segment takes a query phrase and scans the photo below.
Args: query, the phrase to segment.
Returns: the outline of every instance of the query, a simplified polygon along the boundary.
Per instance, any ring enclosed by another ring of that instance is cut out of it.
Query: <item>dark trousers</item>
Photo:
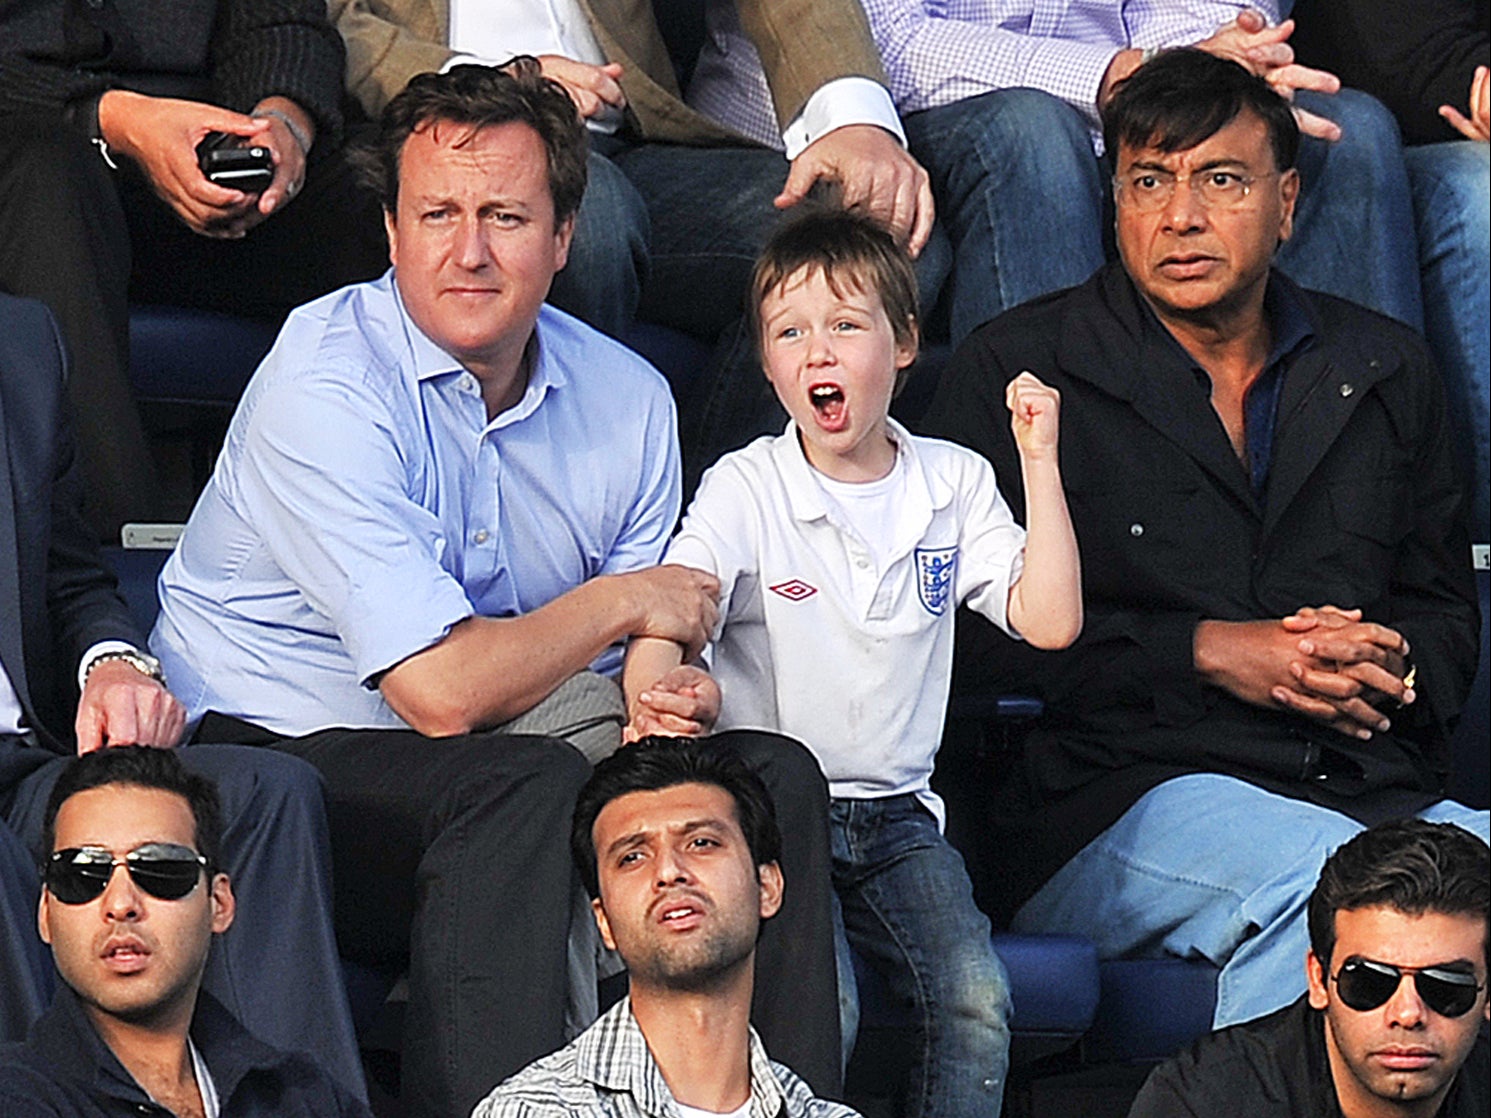
[[[356,182],[348,165],[328,140],[315,144],[303,188],[293,202],[236,242],[198,236],[179,221],[127,159],[113,172],[81,134],[51,117],[0,117],[0,290],[45,301],[56,316],[71,363],[69,387],[80,454],[90,489],[90,515],[102,535],[112,535],[120,522],[155,518],[158,491],[141,422],[128,384],[128,301],[152,302],[276,319],[295,306],[341,285],[377,276],[388,265],[379,204]]]
[[[736,750],[762,778],[774,800],[783,842],[782,865],[785,887],[781,911],[766,923],[757,950],[752,1018],[769,1054],[801,1075],[820,1097],[842,1098],[842,1077],[837,975],[834,957],[834,926],[827,784],[817,761],[802,744],[776,734],[753,731],[734,731],[713,736],[710,741]]]
[[[575,749],[558,739],[487,732],[439,740],[400,730],[329,730],[294,740],[211,714],[201,732],[267,744],[312,762],[326,779],[336,885],[336,922],[344,956],[373,965],[409,965],[409,1000],[404,1036],[401,1102],[417,1118],[465,1114],[501,1080],[564,1043],[569,924],[577,878],[567,842],[573,805],[590,767]],[[783,836],[783,869],[788,883],[781,912],[767,924],[758,950],[754,1021],[772,1055],[797,1070],[821,1094],[838,1095],[841,1080],[826,784],[815,759],[799,744],[769,733],[738,732],[715,737],[722,748],[735,748],[760,772],[777,805]]]
[[[440,740],[398,730],[330,730],[304,737],[273,742],[274,747],[315,764],[327,783],[335,882],[336,925],[345,957],[373,965],[409,966],[409,999],[404,1029],[401,1098],[406,1113],[417,1118],[464,1115],[501,1080],[564,1043],[567,946],[576,878],[567,844],[574,799],[590,768],[575,749],[557,739],[481,733]]]
[[[330,913],[330,862],[321,784],[314,770],[292,758],[236,746],[201,745],[180,748],[179,755],[187,767],[215,781],[223,803],[225,864],[238,902],[234,924],[213,943],[203,984],[253,1034],[278,1048],[310,1054],[360,1098],[365,1096],[360,1060],[344,990]],[[70,759],[11,739],[0,740],[0,824],[20,842],[7,844],[0,828],[0,849],[10,845],[9,860],[20,856],[25,862],[13,879],[10,865],[4,866],[5,923],[0,932],[0,1022],[7,1030],[0,1039],[19,1039],[52,991],[52,962],[36,936],[37,875],[46,798]],[[11,982],[11,968],[25,976]]]

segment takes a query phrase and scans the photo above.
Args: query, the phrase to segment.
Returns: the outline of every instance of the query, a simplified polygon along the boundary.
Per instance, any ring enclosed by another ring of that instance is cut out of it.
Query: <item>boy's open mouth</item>
[[[845,400],[843,390],[836,384],[826,382],[811,385],[809,389],[809,398],[822,423],[833,426],[844,416]]]

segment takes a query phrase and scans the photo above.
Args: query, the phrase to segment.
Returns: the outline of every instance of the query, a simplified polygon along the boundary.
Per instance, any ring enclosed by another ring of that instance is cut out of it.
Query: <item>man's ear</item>
[[[389,258],[392,265],[397,266],[397,229],[395,215],[393,211],[386,209],[383,212],[386,233],[389,249]]]
[[[592,909],[602,941],[609,950],[618,950],[601,899],[597,897],[591,901]]]
[[[576,222],[576,216],[572,215],[560,224],[556,231],[556,254],[557,262],[556,271],[561,270],[566,266],[569,251]]]
[[[44,886],[39,899],[37,917],[37,925],[38,933],[43,942],[50,946],[52,943],[49,924],[49,905],[50,893]]]
[[[219,935],[224,932],[232,925],[236,912],[236,903],[228,876],[223,873],[216,873],[213,878],[210,886],[211,894],[210,898],[212,913],[211,931]]]
[[[1281,194],[1282,216],[1279,237],[1280,244],[1288,241],[1292,235],[1294,215],[1300,188],[1300,179],[1298,170],[1293,167],[1281,173],[1279,187]]]
[[[1312,950],[1307,950],[1306,965],[1309,1003],[1311,1007],[1317,1010],[1325,1010],[1329,1004],[1329,977],[1326,967]]]
[[[758,878],[760,886],[760,916],[763,920],[772,917],[780,910],[784,891],[784,879],[779,866],[775,861],[758,866]]]

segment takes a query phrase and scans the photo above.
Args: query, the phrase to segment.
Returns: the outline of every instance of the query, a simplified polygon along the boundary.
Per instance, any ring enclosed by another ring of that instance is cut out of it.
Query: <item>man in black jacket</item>
[[[1460,494],[1455,482],[1441,390],[1420,338],[1382,316],[1296,287],[1270,267],[1277,246],[1292,230],[1297,130],[1285,101],[1235,64],[1193,51],[1170,51],[1141,68],[1112,100],[1105,123],[1115,171],[1119,257],[1084,285],[1013,310],[973,335],[953,361],[930,427],[989,455],[1018,515],[1023,504],[1013,439],[1000,412],[1006,383],[1026,368],[1063,393],[1062,470],[1083,559],[1086,629],[1076,645],[1061,654],[1031,654],[968,620],[960,684],[1037,690],[1049,710],[990,809],[997,848],[1021,851],[1005,868],[1015,928],[1089,934],[1104,958],[1168,954],[1209,958],[1221,967],[1215,1023],[1243,1021],[1282,1006],[1302,991],[1303,905],[1325,855],[1369,821],[1424,813],[1487,833],[1487,814],[1442,801],[1449,734],[1475,668],[1476,606]]]
[[[64,983],[52,1007],[35,1025],[26,1044],[0,1055],[0,1111],[12,1118],[47,1115],[59,1118],[153,1114],[234,1118],[365,1118],[369,1110],[305,1056],[284,1054],[254,1039],[215,999],[199,990],[212,937],[228,930],[234,919],[236,901],[220,860],[222,813],[212,781],[187,771],[173,751],[134,745],[90,753],[72,763],[53,788],[44,819],[46,857],[37,923]]]
[[[1266,1018],[1209,1035],[1153,1072],[1135,1102],[1129,1118],[1197,1118],[1231,1112],[1254,1118],[1288,1118],[1303,1114],[1341,1118],[1482,1118],[1491,1102],[1491,1050],[1483,1027],[1491,1013],[1486,993],[1488,906],[1491,896],[1487,845],[1454,826],[1412,820],[1378,825],[1347,842],[1327,861],[1309,904],[1308,995]]]
[[[157,518],[157,485],[128,386],[127,299],[273,316],[345,283],[374,277],[387,265],[377,202],[358,187],[337,152],[344,50],[320,0],[86,0],[15,0],[0,7],[0,291],[39,298],[56,314],[75,367],[70,389],[95,526],[106,536],[122,521]],[[196,145],[215,130],[271,152],[275,179],[263,192],[243,192],[209,182],[198,168]]]

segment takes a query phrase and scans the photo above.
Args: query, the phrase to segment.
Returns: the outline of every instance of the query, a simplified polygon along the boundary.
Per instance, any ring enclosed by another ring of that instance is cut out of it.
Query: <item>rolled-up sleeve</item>
[[[361,681],[368,686],[385,670],[446,637],[452,626],[475,612],[462,586],[440,562],[447,544],[439,519],[412,497],[412,480],[389,409],[364,379],[329,369],[324,375],[269,388],[259,401],[247,431],[236,495],[274,561],[341,639]]]

